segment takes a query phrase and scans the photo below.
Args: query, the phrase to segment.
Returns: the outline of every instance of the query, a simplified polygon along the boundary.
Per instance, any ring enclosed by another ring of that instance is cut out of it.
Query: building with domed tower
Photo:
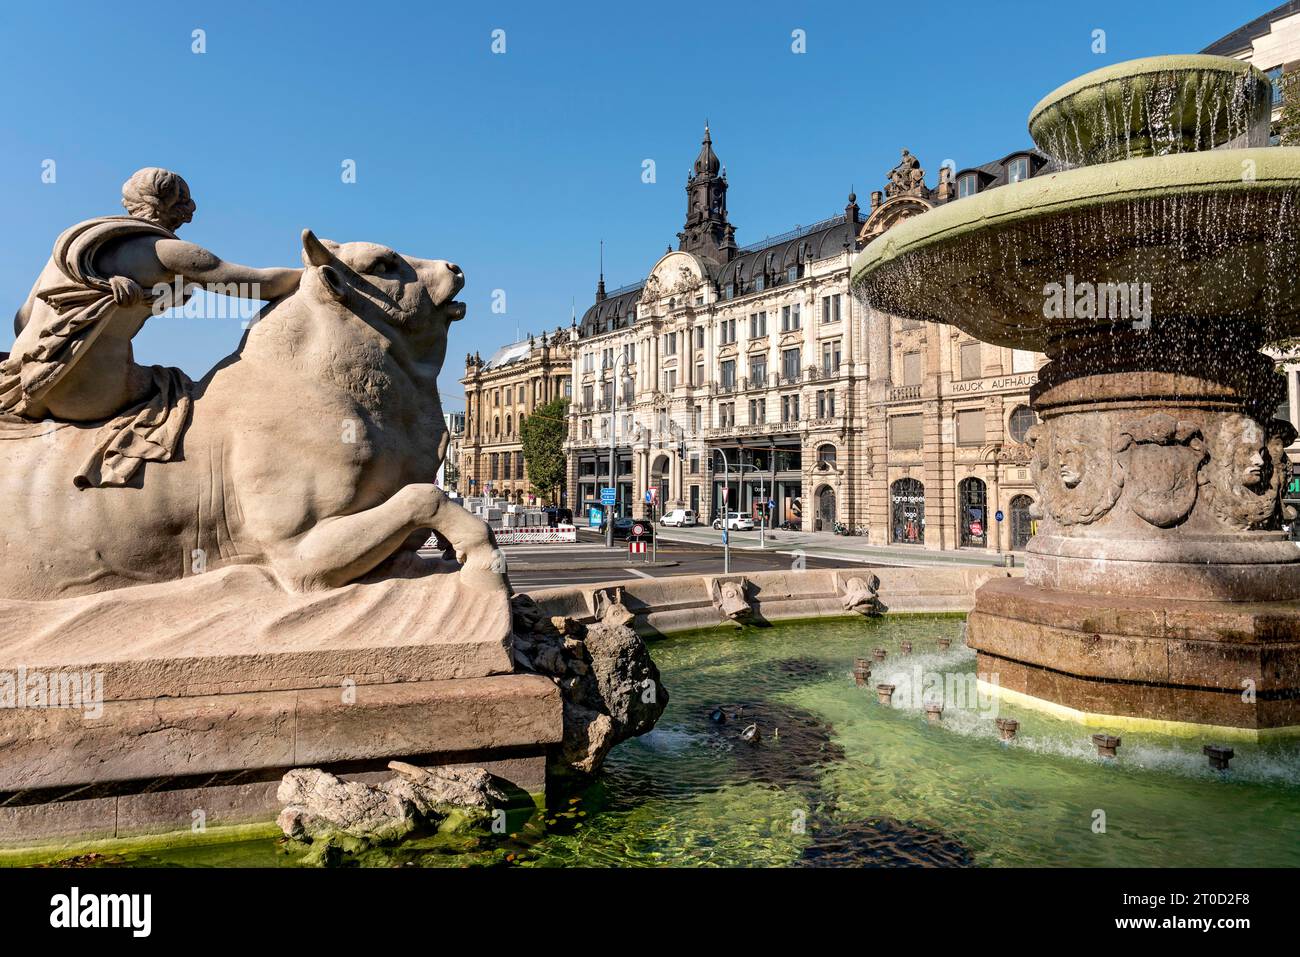
[[[996,187],[1022,174],[1036,175],[1047,168],[1040,153],[1013,153],[1005,161],[959,172],[945,168],[931,189],[918,159],[906,151],[864,213],[851,191],[842,212],[743,247],[728,216],[728,181],[707,127],[686,185],[686,217],[682,231],[640,282],[606,292],[603,274],[575,333],[568,445],[568,503],[577,512],[599,506],[601,487],[616,487],[618,514],[646,515],[649,490],[658,509],[691,508],[706,523],[725,510],[745,512],[772,527],[796,527],[805,531],[860,530],[878,544],[915,544],[934,548],[1018,546],[1031,534],[1032,487],[1022,438],[1033,421],[1027,395],[1041,357],[981,344],[949,327],[922,326],[869,310],[851,294],[849,272],[855,254],[894,224],[957,197],[962,174],[977,173],[974,191]],[[1006,515],[1000,543],[990,533],[992,513],[1001,507]]]

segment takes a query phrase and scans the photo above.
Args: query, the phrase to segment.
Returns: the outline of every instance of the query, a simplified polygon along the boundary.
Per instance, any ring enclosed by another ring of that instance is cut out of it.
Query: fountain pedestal
[[[1126,719],[1226,726],[1252,733],[1300,726],[1300,548],[1285,535],[1281,500],[1295,428],[1273,417],[1283,388],[1262,345],[1300,334],[1300,149],[1266,147],[1272,90],[1264,74],[1237,60],[1197,56],[1153,58],[1105,68],[1055,90],[1030,115],[1034,141],[1064,163],[1083,164],[957,200],[898,225],[868,245],[853,268],[854,280],[870,308],[913,319],[950,323],[985,341],[1049,355],[1030,400],[1041,421],[1029,433],[1040,526],[1028,545],[1025,581],[993,581],[981,587],[966,632],[983,672],[1007,690],[1114,725]]]
[[[997,676],[998,685],[1082,713],[1258,729],[1300,724],[1300,603],[1300,549],[1283,534],[1280,492],[1288,477],[1285,450],[1297,434],[1289,423],[1271,418],[1282,388],[1269,360],[1240,329],[1235,338],[1211,324],[1168,324],[1157,341],[1145,330],[1116,331],[1056,343],[1031,398],[1042,420],[1030,433],[1035,481],[1041,496],[1038,534],[1029,543],[1024,583],[994,582],[979,591],[968,629],[968,643],[979,652],[981,672]],[[1155,348],[1165,336],[1179,348]]]

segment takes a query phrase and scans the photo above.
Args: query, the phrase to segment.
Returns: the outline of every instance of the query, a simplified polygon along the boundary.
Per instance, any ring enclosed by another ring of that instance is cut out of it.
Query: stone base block
[[[981,587],[968,620],[967,643],[979,653],[979,671],[996,675],[1000,686],[1080,712],[1255,730],[1300,727],[1300,602],[1183,602],[1056,591],[1014,581],[994,579]]]
[[[293,767],[322,767],[346,777],[381,779],[392,775],[385,767],[394,758],[421,765],[470,765],[484,767],[530,794],[544,793],[546,751],[562,739],[562,707],[557,686],[542,676],[518,674],[466,679],[363,685],[352,688],[282,690],[173,699],[107,701],[98,717],[67,709],[0,709],[0,844],[9,846],[120,838],[149,833],[191,830],[198,814],[207,828],[272,821],[279,809],[274,795],[281,775]]]

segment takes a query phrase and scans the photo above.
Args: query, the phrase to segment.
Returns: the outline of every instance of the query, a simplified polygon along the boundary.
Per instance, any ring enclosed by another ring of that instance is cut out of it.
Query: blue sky
[[[962,167],[1001,157],[1029,142],[1024,123],[1031,105],[1060,82],[1109,63],[1159,53],[1194,52],[1276,4],[1178,0],[962,3],[473,3],[178,3],[174,2],[6,4],[0,12],[0,200],[7,216],[0,240],[0,289],[9,312],[20,306],[60,230],[86,217],[119,212],[120,185],[136,167],[164,165],[187,177],[199,208],[181,235],[229,260],[255,265],[298,265],[301,228],[335,240],[376,240],[417,256],[454,259],[467,273],[468,317],[454,327],[440,390],[459,397],[463,355],[569,322],[572,302],[580,315],[593,298],[601,237],[609,288],[641,279],[681,227],[685,208],[684,181],[707,117],[730,180],[729,207],[740,245],[841,212],[851,184],[864,207],[905,146],[920,157],[932,185],[945,158]],[[197,378],[238,344],[238,319],[153,319],[135,340],[138,362],[178,365]],[[643,160],[656,161],[656,183],[642,183]],[[191,52],[195,29],[206,31],[206,53]],[[505,314],[490,311],[495,289],[505,290]],[[343,161],[356,161],[356,183],[342,182]],[[492,32],[505,30],[505,53],[492,53]],[[55,160],[56,182],[42,183],[42,163]],[[794,30],[805,30],[806,53],[792,52]],[[1106,53],[1092,52],[1095,29],[1105,30]],[[0,350],[13,340],[8,320],[0,331]]]

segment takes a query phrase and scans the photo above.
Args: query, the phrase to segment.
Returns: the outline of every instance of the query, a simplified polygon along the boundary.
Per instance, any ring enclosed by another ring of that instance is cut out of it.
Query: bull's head
[[[369,242],[336,243],[319,239],[309,229],[302,232],[304,272],[299,291],[324,307],[357,317],[383,333],[387,338],[404,342],[418,358],[441,365],[450,323],[464,317],[466,305],[453,297],[464,287],[465,277],[459,266],[444,260],[427,260],[404,256],[387,247]]]

